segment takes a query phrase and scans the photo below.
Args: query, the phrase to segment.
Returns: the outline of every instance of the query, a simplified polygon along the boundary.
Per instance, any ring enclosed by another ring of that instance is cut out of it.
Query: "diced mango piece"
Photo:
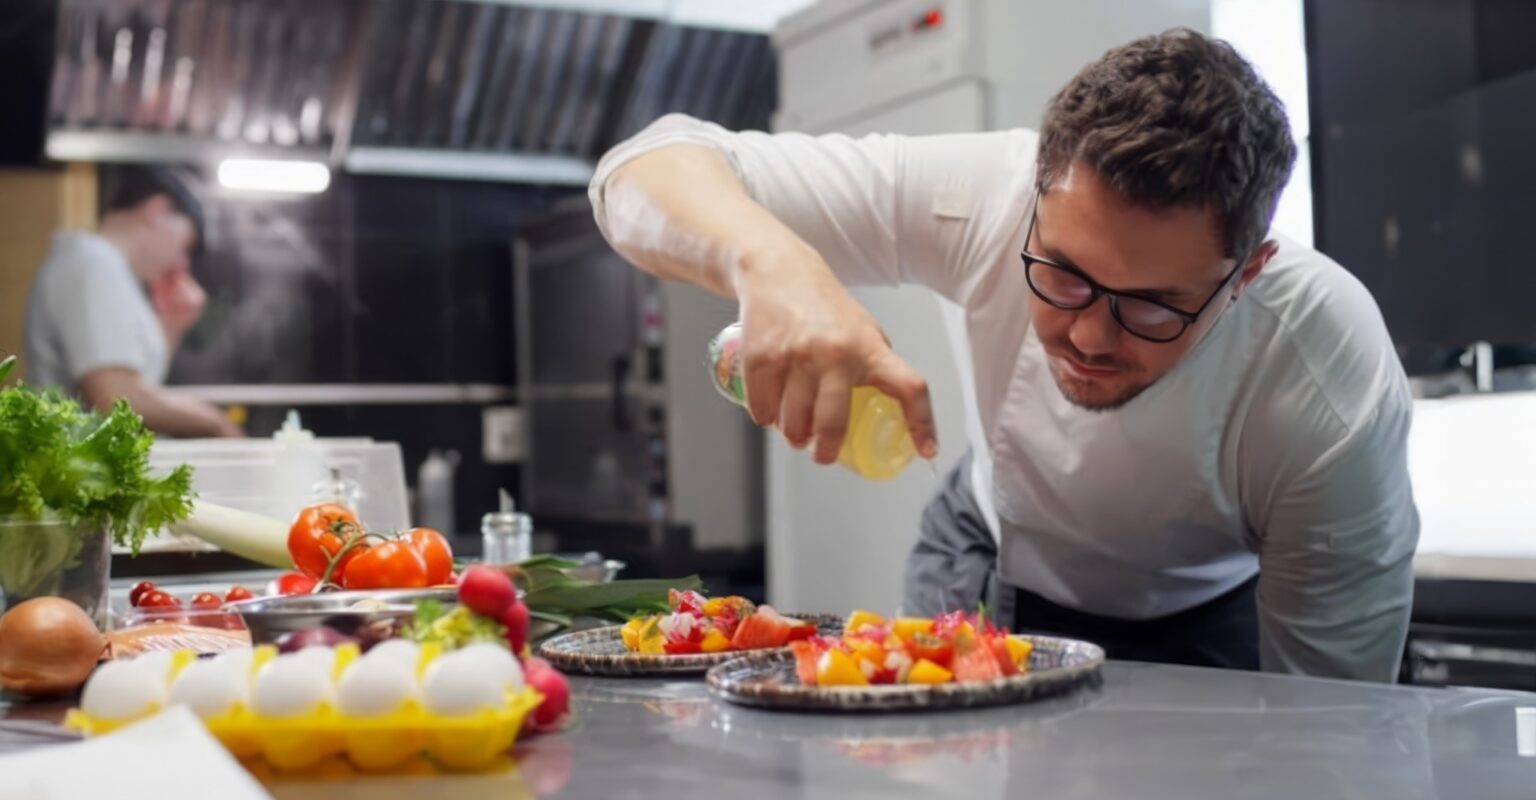
[[[717,597],[705,601],[701,610],[707,616],[720,616],[726,611],[727,606],[724,598]]]
[[[943,667],[927,659],[919,659],[908,671],[906,677],[906,683],[913,684],[939,684],[951,682],[953,674]]]
[[[700,644],[701,651],[705,653],[713,653],[725,651],[730,647],[731,639],[719,628],[711,628],[705,635]]]
[[[904,642],[911,642],[916,633],[932,634],[934,626],[933,619],[902,617],[891,621],[891,632]]]
[[[1014,635],[1010,635],[1005,638],[1005,643],[1008,652],[1016,664],[1023,668],[1027,668],[1028,662],[1034,646],[1030,641]]]
[[[847,654],[838,649],[830,649],[818,658],[816,674],[817,684],[821,686],[861,686],[868,685],[868,680],[863,671]]]
[[[626,622],[621,629],[621,638],[627,650],[636,652],[639,648],[639,636],[641,627],[645,620],[642,618],[634,618]]]
[[[888,652],[878,642],[860,639],[845,642],[853,657],[860,660],[867,661],[878,667],[883,665]]]
[[[846,621],[844,630],[845,634],[854,633],[867,626],[880,626],[885,624],[884,618],[880,615],[864,610],[855,610],[849,616]]]
[[[665,637],[660,630],[659,623],[663,616],[659,615],[643,619],[638,631],[637,651],[644,654],[663,654],[665,650]]]

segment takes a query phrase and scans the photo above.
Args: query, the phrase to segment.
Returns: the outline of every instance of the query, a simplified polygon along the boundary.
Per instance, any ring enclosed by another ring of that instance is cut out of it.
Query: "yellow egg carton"
[[[423,755],[442,768],[455,771],[481,771],[504,765],[502,757],[514,744],[526,716],[542,702],[543,696],[527,686],[508,694],[500,707],[462,716],[435,715],[411,700],[393,713],[367,718],[347,717],[325,703],[309,714],[280,718],[261,717],[241,704],[225,713],[203,719],[205,726],[231,753],[242,760],[262,762],[281,772],[303,772],[341,757],[360,770],[372,772],[419,771]],[[159,710],[128,720],[98,720],[75,708],[68,712],[65,724],[88,735],[107,734]],[[337,646],[332,671],[333,682],[360,654],[355,644]],[[278,654],[271,645],[257,647],[251,663],[251,676]],[[424,644],[417,668],[418,678],[442,651],[436,643]],[[172,661],[170,680],[197,657],[192,651],[182,651]]]

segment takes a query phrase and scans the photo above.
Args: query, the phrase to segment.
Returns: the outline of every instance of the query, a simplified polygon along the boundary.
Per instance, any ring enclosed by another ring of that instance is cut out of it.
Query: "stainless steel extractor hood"
[[[62,0],[45,149],[56,160],[140,160],[205,162],[233,156],[317,159],[350,171],[576,185],[588,180],[593,160],[607,147],[665,112],[681,111],[735,127],[765,127],[776,101],[776,68],[767,37],[758,33],[675,24],[666,4],[636,3],[623,15],[617,3],[547,2],[540,4],[446,0]]]

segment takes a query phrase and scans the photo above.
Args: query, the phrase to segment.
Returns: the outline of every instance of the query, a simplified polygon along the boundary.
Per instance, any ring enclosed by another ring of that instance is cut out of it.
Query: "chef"
[[[200,316],[207,297],[190,272],[190,261],[202,238],[202,209],[183,182],[163,167],[125,167],[96,230],[56,232],[50,253],[36,275],[23,326],[29,383],[41,388],[54,387],[80,399],[88,407],[105,410],[124,398],[153,431],[181,437],[239,436],[242,432],[210,404],[163,386],[170,359],[185,332]]]
[[[740,302],[748,410],[822,464],[833,463],[843,438],[852,386],[871,385],[900,400],[920,453],[933,457],[938,447],[925,381],[897,355],[844,285],[920,284],[963,307],[986,446],[963,461],[925,513],[906,579],[906,611],[925,614],[982,602],[1014,629],[1089,638],[1120,658],[1387,681],[1396,677],[1409,617],[1418,522],[1405,464],[1411,396],[1378,309],[1365,288],[1336,263],[1267,229],[1296,155],[1282,104],[1229,45],[1183,29],[1122,45],[1083,69],[1050,101],[1040,129],[925,137],[736,133],[680,116],[665,117],[605,155],[590,185],[598,224],[617,251],[651,274],[694,283]]]

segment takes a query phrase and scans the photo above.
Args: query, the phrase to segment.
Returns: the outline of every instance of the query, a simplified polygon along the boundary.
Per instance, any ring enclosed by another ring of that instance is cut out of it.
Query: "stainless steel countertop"
[[[1137,800],[1384,798],[1395,800],[1536,798],[1536,728],[1517,734],[1517,708],[1536,708],[1536,693],[1398,687],[1110,661],[1101,685],[1032,704],[973,711],[851,716],[760,711],[712,700],[700,681],[574,678],[576,724],[564,733],[527,738],[517,746],[517,768],[487,775],[362,777],[347,781],[279,780],[268,786],[279,800],[502,797],[829,800],[861,798],[991,798]],[[0,722],[57,721],[68,702],[10,706],[0,699]],[[0,753],[46,742],[0,728]]]
[[[700,682],[573,679],[579,724],[565,735],[529,740],[521,769],[534,789],[549,791],[564,777],[550,774],[551,764],[568,764],[569,779],[555,796],[577,798],[665,797],[669,800],[776,798],[978,798],[1192,800],[1203,798],[1536,798],[1536,729],[1530,730],[1524,756],[1518,751],[1516,708],[1536,708],[1536,695],[1482,690],[1423,689],[1111,661],[1100,686],[1034,704],[955,713],[849,716],[759,711],[712,700]]]

